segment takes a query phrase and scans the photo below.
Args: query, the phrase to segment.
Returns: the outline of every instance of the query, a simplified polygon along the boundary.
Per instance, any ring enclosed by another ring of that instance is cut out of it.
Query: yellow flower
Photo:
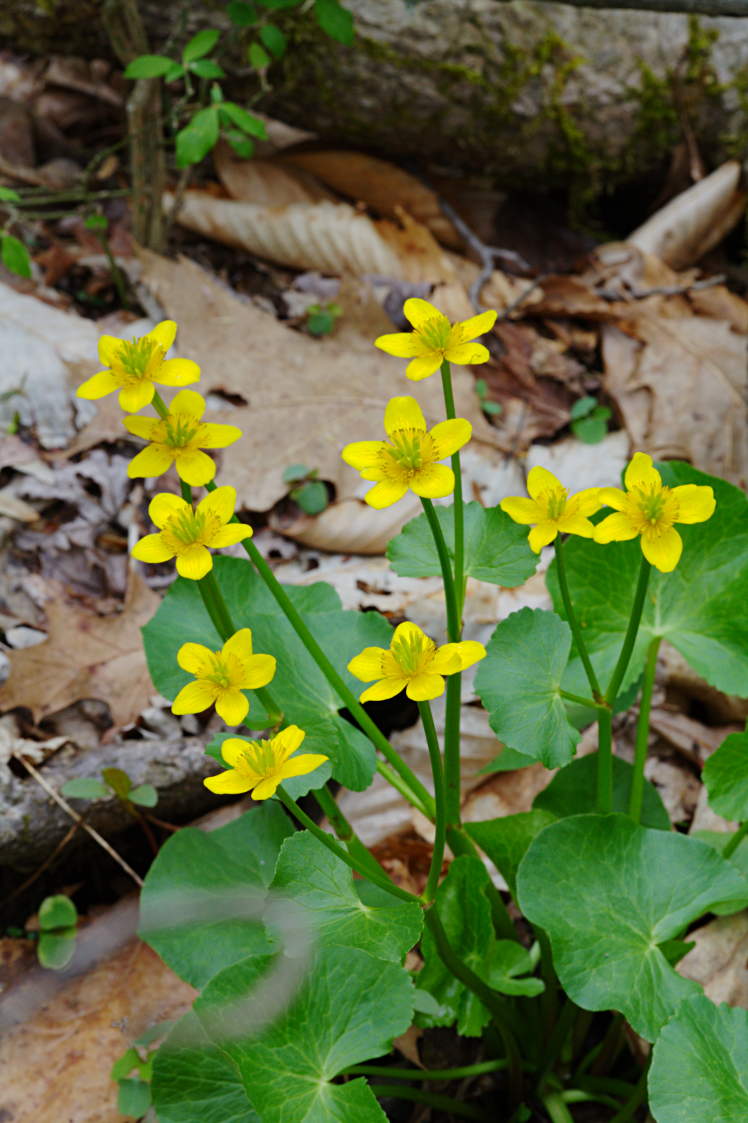
[[[470,341],[492,329],[498,313],[488,310],[465,321],[451,324],[447,317],[427,301],[416,298],[410,298],[404,302],[403,311],[413,328],[413,332],[387,334],[375,339],[375,346],[393,356],[412,359],[405,371],[410,380],[420,380],[429,376],[439,369],[444,360],[460,365],[485,363],[491,356],[485,346]]]
[[[416,701],[426,701],[440,696],[445,690],[444,676],[460,672],[486,656],[486,651],[482,644],[475,641],[452,642],[439,647],[414,623],[406,621],[396,628],[389,649],[367,647],[349,662],[348,669],[354,676],[365,682],[375,679],[379,680],[365,690],[360,697],[361,702],[390,699],[405,688],[407,696]]]
[[[192,486],[203,486],[214,478],[216,470],[215,462],[201,449],[226,447],[242,437],[242,430],[235,426],[201,422],[207,404],[201,395],[192,390],[182,390],[173,398],[166,418],[150,418],[139,416],[127,416],[122,421],[128,432],[150,441],[149,445],[138,453],[129,464],[128,475],[132,478],[162,475],[174,463],[181,479]]]
[[[95,374],[77,389],[77,396],[86,399],[98,399],[119,389],[119,404],[126,412],[136,412],[151,402],[155,392],[154,382],[170,386],[184,386],[199,380],[200,367],[192,360],[176,358],[166,360],[165,355],[174,342],[178,325],[173,321],[161,321],[149,334],[130,342],[106,335],[102,336],[98,345],[99,360],[107,368]]]
[[[569,497],[567,491],[553,474],[541,466],[534,466],[528,474],[527,487],[530,498],[509,497],[501,501],[500,506],[515,522],[525,525],[535,524],[528,536],[529,545],[536,553],[555,539],[558,533],[568,533],[588,538],[593,537],[594,527],[588,518],[601,508],[600,488],[593,488],[584,490]]]
[[[158,493],[149,504],[149,516],[160,532],[147,535],[138,541],[132,551],[132,556],[144,562],[159,563],[175,557],[177,572],[184,577],[198,580],[211,570],[213,563],[209,548],[220,549],[252,536],[252,528],[246,524],[230,523],[236,502],[236,492],[233,487],[225,486],[215,489],[203,498],[195,509],[183,499],[170,493]]]
[[[673,523],[693,524],[708,520],[714,512],[716,504],[712,487],[689,484],[670,488],[663,485],[660,474],[654,467],[650,455],[637,452],[628,466],[624,476],[626,491],[616,488],[603,488],[600,492],[601,503],[614,508],[617,513],[610,515],[595,527],[594,541],[605,544],[614,541],[622,541],[641,536],[641,547],[646,561],[662,572],[671,572],[679,561],[682,550],[682,540]]]
[[[178,715],[199,713],[214,704],[218,714],[228,725],[237,726],[243,721],[249,710],[249,701],[241,691],[263,687],[272,680],[276,669],[276,659],[268,654],[253,654],[251,629],[245,628],[238,630],[217,653],[200,644],[189,642],[180,647],[177,657],[180,668],[195,676],[195,681],[187,684],[180,690],[171,707],[173,713]]]
[[[413,397],[393,397],[385,408],[384,427],[391,443],[380,441],[362,441],[349,444],[340,453],[345,462],[360,471],[363,480],[378,481],[365,497],[368,504],[378,509],[389,506],[402,498],[408,489],[425,498],[445,497],[454,490],[454,475],[451,468],[439,463],[462,447],[470,438],[473,428],[468,421],[460,418],[441,422],[428,432],[420,406]]]
[[[273,796],[280,783],[290,777],[308,774],[330,758],[320,754],[303,754],[297,757],[292,755],[300,746],[306,733],[295,725],[291,725],[270,739],[259,741],[250,741],[239,738],[229,738],[221,745],[221,753],[225,762],[230,766],[229,770],[204,780],[205,787],[217,794],[235,794],[250,792],[253,799],[263,800]]]

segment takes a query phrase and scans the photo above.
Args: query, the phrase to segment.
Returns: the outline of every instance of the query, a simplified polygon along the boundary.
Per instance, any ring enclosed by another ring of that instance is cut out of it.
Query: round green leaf
[[[227,13],[232,23],[239,27],[244,27],[249,26],[257,20],[257,11],[253,4],[248,3],[243,0],[231,0],[227,7]]]
[[[559,771],[548,786],[535,797],[533,808],[550,812],[558,819],[589,812],[596,807],[597,755],[593,754],[575,760]],[[641,821],[643,826],[664,830],[671,830],[670,818],[658,793],[651,783],[645,781]],[[613,756],[613,811],[627,813],[631,786],[634,770],[631,763]]]
[[[311,515],[320,513],[327,507],[329,500],[327,489],[324,483],[318,480],[312,480],[293,490],[291,496],[304,512]]]
[[[519,865],[535,837],[546,827],[557,820],[551,812],[535,808],[533,811],[509,815],[486,821],[465,824],[466,831],[470,836],[492,861],[505,879],[512,895],[516,899],[516,876]]]
[[[315,0],[314,9],[316,18],[321,29],[330,37],[345,45],[352,45],[354,38],[354,27],[352,14],[336,0]]]
[[[748,819],[748,732],[730,734],[707,760],[702,773],[702,779],[707,788],[709,805],[718,814],[728,819],[742,821]]]
[[[469,502],[464,509],[465,541],[465,575],[489,583],[509,587],[517,587],[536,571],[538,557],[530,550],[527,539],[527,529],[516,524],[500,508],[486,509],[476,502]],[[387,556],[395,572],[402,577],[441,576],[440,563],[432,535],[425,515],[421,515],[406,524],[402,531],[388,544]],[[453,555],[454,543],[454,524],[453,505],[435,507],[436,513],[449,550]]]
[[[283,32],[277,27],[271,24],[266,24],[260,30],[260,37],[264,45],[273,56],[280,58],[285,52],[287,45],[287,39]]]
[[[48,897],[43,900],[38,913],[39,923],[42,930],[51,930],[62,928],[74,927],[77,923],[78,915],[74,904],[67,896],[61,894]]]
[[[19,239],[7,233],[1,233],[0,238],[0,256],[6,268],[17,275],[27,278],[31,278],[31,265],[29,253],[26,247]]]
[[[707,1120],[711,1123],[741,1123],[748,1118],[748,1010],[723,1005],[715,1006],[706,996],[700,995],[684,1001],[671,1019],[663,1028],[654,1046],[648,1081],[650,1110],[658,1123],[695,1123]]]
[[[568,624],[552,612],[524,608],[499,623],[488,644],[486,658],[479,664],[474,686],[488,713],[491,726],[505,745],[552,768],[566,765],[574,754],[580,733],[569,722],[559,690],[571,647],[571,632]]]
[[[591,396],[585,396],[574,402],[570,411],[570,419],[577,420],[587,416],[594,410],[597,405],[597,400]]]
[[[203,29],[193,36],[186,45],[182,53],[182,59],[185,64],[190,63],[198,59],[202,58],[211,51],[218,41],[220,33],[216,30],[212,29]]]
[[[158,801],[158,792],[154,786],[146,783],[131,789],[129,793],[128,798],[131,802],[144,807],[155,807]]]
[[[125,771],[119,768],[113,767],[109,767],[102,770],[102,777],[106,784],[121,798],[128,798],[133,784]]]
[[[572,1000],[587,1010],[618,1010],[641,1036],[652,1041],[683,999],[699,991],[698,984],[675,973],[661,947],[678,938],[692,921],[717,907],[736,910],[748,902],[748,881],[710,847],[684,835],[641,827],[623,814],[574,816],[550,825],[535,838],[520,866],[517,877],[518,901],[529,922],[542,926],[551,940],[554,965],[564,988]]]
[[[37,954],[40,965],[48,969],[61,970],[68,966],[74,955],[76,944],[76,931],[74,927],[67,929],[60,929],[53,932],[42,932],[37,943]]]
[[[249,45],[248,52],[248,60],[253,67],[258,70],[263,70],[269,66],[271,59],[263,47],[258,42],[254,42]]]
[[[120,1113],[138,1119],[144,1115],[150,1106],[151,1102],[150,1084],[136,1078],[123,1078],[119,1083],[117,1106]]]
[[[138,57],[128,64],[124,72],[124,77],[131,79],[153,78],[165,75],[174,65],[173,60],[165,56],[145,54]]]
[[[61,792],[66,798],[95,799],[112,796],[110,789],[101,781],[91,777],[79,777],[68,781],[61,787]]]

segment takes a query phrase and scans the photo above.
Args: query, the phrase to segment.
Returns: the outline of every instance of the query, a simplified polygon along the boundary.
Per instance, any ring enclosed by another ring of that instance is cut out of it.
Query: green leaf
[[[619,1010],[640,1035],[651,1041],[682,1000],[699,991],[698,984],[675,973],[659,946],[680,937],[688,925],[706,912],[736,910],[748,902],[748,881],[708,846],[684,835],[641,827],[622,814],[573,816],[546,827],[534,840],[520,866],[517,877],[518,901],[527,920],[546,929],[552,947],[554,967],[568,996],[585,1010]]]
[[[116,1082],[126,1077],[135,1069],[139,1070],[143,1063],[140,1056],[135,1048],[129,1047],[113,1064],[110,1070],[110,1079]]]
[[[210,834],[188,827],[171,836],[160,850],[147,875],[141,897],[140,935],[178,975],[194,986],[200,987],[221,969],[249,955],[266,955],[278,945],[276,937],[267,933],[264,921],[266,887],[272,878],[276,859],[282,842],[292,831],[291,824],[277,803],[265,803]],[[189,919],[190,907],[201,909],[201,919]]]
[[[201,110],[195,114],[185,127],[177,132],[175,140],[177,165],[181,168],[197,163],[204,158],[215,145],[218,139],[220,129],[219,112],[215,104]]]
[[[270,65],[271,59],[263,47],[258,42],[253,42],[249,45],[248,52],[248,60],[251,66],[258,70],[263,70]]]
[[[0,256],[6,268],[17,275],[27,278],[31,278],[31,263],[29,253],[25,245],[19,239],[7,233],[2,233],[0,249]]]
[[[231,0],[227,7],[227,13],[232,23],[238,27],[246,27],[256,22],[258,15],[257,11],[253,4],[248,3],[243,0]]]
[[[252,1105],[264,1123],[332,1123],[384,1123],[386,1118],[367,1084],[361,1078],[337,1085],[330,1082],[346,1067],[390,1052],[392,1039],[406,1030],[412,1021],[413,985],[406,970],[353,948],[321,947],[300,988],[278,1019],[256,1032],[225,1037],[225,1003],[247,998],[267,968],[260,960],[245,960],[214,978],[194,1006],[210,1037],[226,1052],[237,1067]]]
[[[182,53],[182,59],[185,64],[191,63],[198,59],[202,58],[212,50],[218,41],[220,35],[219,31],[212,29],[203,29],[194,35],[185,46]]]
[[[559,771],[548,786],[535,797],[532,808],[548,811],[559,819],[592,811],[596,805],[597,755],[593,754],[576,759]],[[645,781],[641,821],[643,826],[664,830],[671,830],[670,819],[658,792],[651,783]],[[614,755],[613,760],[613,800],[612,811],[627,813],[629,804],[630,791],[634,770],[630,763]]]
[[[108,220],[105,215],[98,213],[94,213],[87,216],[84,220],[83,224],[86,229],[97,232],[100,231],[107,231],[109,225]]]
[[[293,464],[284,469],[282,476],[284,482],[296,482],[304,479],[309,475],[310,471],[305,464]]]
[[[481,769],[479,774],[509,771],[515,771],[533,765],[535,762],[533,758],[515,750],[504,747],[500,753],[491,761]]]
[[[589,416],[580,419],[571,423],[572,432],[581,441],[588,444],[596,444],[602,441],[608,430],[608,421],[611,415],[611,410],[607,407],[598,406]]]
[[[590,396],[585,396],[574,402],[571,408],[570,415],[571,420],[577,420],[587,416],[595,409],[598,403],[594,397]]]
[[[111,796],[111,791],[103,782],[91,777],[82,777],[72,779],[64,783],[60,791],[66,798],[95,799]]]
[[[141,1118],[151,1105],[151,1092],[149,1083],[136,1078],[126,1078],[119,1081],[119,1087],[117,1104],[118,1110],[122,1115],[131,1116],[137,1119]]]
[[[375,765],[374,749],[367,737],[337,713],[342,704],[252,568],[241,559],[217,557],[213,568],[236,627],[251,626],[254,651],[272,653],[279,662],[270,690],[283,711],[286,724],[295,723],[307,732],[301,751],[323,753],[333,761],[333,776],[348,788],[361,791],[369,785]],[[204,607],[195,582],[178,578],[172,585],[152,620],[142,630],[149,668],[157,690],[171,700],[190,677],[177,666],[176,655],[183,642],[192,641],[217,649],[221,642]],[[286,586],[286,591],[325,653],[357,695],[362,685],[344,670],[348,660],[369,645],[388,647],[392,633],[390,625],[377,612],[342,611],[336,591],[325,583],[308,586]],[[305,780],[315,786],[321,773],[313,773]]]
[[[146,807],[155,807],[158,801],[158,792],[154,786],[146,783],[131,789],[128,797],[131,802]]]
[[[248,159],[252,157],[254,150],[254,143],[246,136],[238,130],[231,129],[224,132],[225,138],[231,146],[235,153],[243,159]]]
[[[488,953],[484,970],[486,982],[494,989],[506,995],[533,997],[543,992],[545,988],[542,980],[534,977],[518,977],[532,972],[534,964],[528,950],[516,941],[503,939],[494,941]]]
[[[354,29],[353,18],[350,12],[346,9],[336,0],[315,0],[314,10],[317,21],[321,29],[330,37],[345,45],[351,45],[354,40]]]
[[[21,197],[18,192],[5,186],[0,185],[0,201],[16,202],[21,201]]]
[[[329,499],[327,489],[323,481],[314,480],[308,482],[291,492],[291,497],[301,508],[304,512],[310,515],[318,514],[328,506]]]
[[[737,1123],[748,1118],[748,1011],[721,1004],[717,1006],[701,994],[685,1001],[662,1030],[654,1046],[648,1081],[650,1108],[657,1123],[695,1123],[704,1119],[714,1123]]]
[[[719,854],[723,854],[724,849],[732,839],[735,832],[729,832],[706,830],[696,830],[690,835],[698,840],[703,842],[715,849]],[[744,837],[738,844],[737,848],[726,860],[738,868],[743,875],[748,879],[748,837]]]
[[[740,489],[678,461],[658,465],[665,485],[697,484],[713,486],[717,504],[715,514],[706,523],[676,526],[685,546],[678,567],[670,575],[652,571],[641,627],[623,688],[639,676],[649,644],[654,636],[663,637],[679,651],[695,671],[719,690],[748,697],[748,498]],[[564,547],[572,600],[597,674],[604,686],[608,682],[619,653],[628,621],[642,552],[638,540],[602,546],[572,535]],[[571,691],[586,693],[586,680],[578,659],[572,660],[563,686]],[[564,615],[553,562],[547,581],[558,613]]]
[[[76,944],[76,928],[61,928],[51,932],[42,932],[37,943],[37,955],[40,965],[48,969],[59,970],[66,968],[74,956]]]
[[[128,797],[132,787],[132,783],[129,777],[125,771],[119,768],[113,767],[102,769],[102,777],[106,784],[114,791],[116,795],[123,799]]]
[[[60,894],[47,897],[43,900],[38,913],[39,924],[42,930],[52,930],[62,928],[75,927],[78,917],[76,908],[72,901],[65,895]]]
[[[271,24],[265,24],[260,30],[259,34],[263,43],[270,53],[277,58],[282,57],[287,47],[287,39],[283,32],[277,27]]]
[[[516,877],[518,868],[530,845],[539,833],[557,819],[551,812],[538,809],[532,811],[509,815],[488,821],[465,823],[465,830],[496,866],[506,881],[513,898],[517,898]]]
[[[227,101],[222,103],[220,107],[222,115],[226,116],[240,130],[252,136],[262,139],[267,139],[266,125],[262,121],[234,102]]]
[[[354,882],[351,869],[308,832],[299,832],[285,840],[281,849],[272,888],[290,897],[305,910],[322,945],[356,947],[381,959],[402,963],[405,955],[417,942],[422,929],[422,910],[418,904],[398,900],[384,890],[361,881]]]
[[[730,734],[707,760],[702,773],[702,779],[707,789],[709,806],[718,814],[728,819],[740,821],[748,819],[748,731]]]
[[[169,70],[164,75],[164,81],[168,83],[178,80],[184,77],[185,69],[180,63],[174,62]]]
[[[174,64],[173,60],[165,56],[145,54],[138,57],[129,63],[124,72],[124,77],[130,79],[154,78],[165,75]]]
[[[551,612],[538,609],[522,608],[499,623],[488,644],[486,657],[479,665],[474,686],[488,713],[491,727],[505,745],[552,768],[566,765],[574,754],[580,735],[568,719],[559,691],[571,647],[571,631],[567,623]]]
[[[190,64],[189,68],[191,72],[204,79],[212,79],[225,77],[225,72],[221,66],[213,60],[209,59],[200,59]]]
[[[536,571],[538,557],[530,550],[527,540],[527,529],[516,524],[500,508],[486,509],[476,502],[465,504],[465,575],[489,583],[509,587],[519,586]],[[425,514],[409,522],[388,546],[387,556],[395,572],[402,577],[440,576],[441,570],[437,553]],[[437,516],[451,556],[454,548],[453,506],[435,507]]]

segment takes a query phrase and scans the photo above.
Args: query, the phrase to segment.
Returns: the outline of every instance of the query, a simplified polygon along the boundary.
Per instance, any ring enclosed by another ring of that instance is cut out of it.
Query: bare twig
[[[476,311],[481,311],[480,293],[485,283],[489,280],[498,259],[524,272],[531,272],[531,267],[519,253],[499,247],[489,246],[482,242],[447,201],[438,195],[438,200],[440,208],[469,246],[477,255],[481,263],[481,270],[469,289],[469,297]]]
[[[74,810],[66,800],[57,792],[53,788],[35,767],[23,756],[15,755],[14,759],[18,760],[29,773],[52,799],[117,862],[127,875],[141,888],[144,884],[142,879],[95,829],[88,824],[78,812]]]
[[[31,886],[52,863],[57,856],[74,836],[80,828],[79,822],[74,822],[60,842],[54,848],[37,869],[23,882],[14,889],[2,902],[2,907],[4,908],[19,895]]]

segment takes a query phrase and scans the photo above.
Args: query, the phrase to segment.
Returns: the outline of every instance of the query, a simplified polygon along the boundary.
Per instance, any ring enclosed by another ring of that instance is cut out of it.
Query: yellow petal
[[[569,515],[567,514],[558,519],[557,523],[558,529],[561,533],[572,534],[586,538],[592,538],[594,533],[594,526],[588,519],[578,514]]]
[[[643,534],[641,540],[642,550],[647,561],[661,572],[670,572],[676,567],[682,552],[682,540],[679,534],[674,528],[670,527],[658,536],[650,536]]]
[[[118,389],[119,383],[110,370],[105,370],[97,373],[92,376],[78,387],[76,391],[77,397],[87,400],[96,400]]]
[[[196,545],[189,548],[177,556],[176,561],[177,572],[181,576],[193,580],[198,580],[205,576],[212,568],[213,562],[210,551],[202,545]]]
[[[604,544],[614,541],[625,541],[635,538],[638,532],[628,516],[622,513],[616,513],[605,518],[594,528],[594,542]]]
[[[449,643],[437,649],[428,665],[428,672],[440,675],[447,675],[457,673],[462,669],[462,665],[460,655],[457,650],[458,644],[454,643]]]
[[[128,466],[128,478],[151,477],[158,477],[168,470],[172,463],[174,458],[170,451],[162,446],[149,445],[134,456]]]
[[[367,504],[376,509],[383,509],[393,504],[401,499],[408,489],[405,483],[384,480],[378,483],[368,491],[365,497]]]
[[[198,449],[189,450],[175,450],[172,455],[179,477],[191,486],[198,487],[203,486],[212,480],[216,473],[216,466],[214,461],[204,452]]]
[[[188,673],[199,677],[213,666],[214,653],[206,646],[193,642],[188,642],[181,645],[177,654],[177,660],[179,667]]]
[[[152,439],[152,434],[159,423],[158,419],[148,417],[131,415],[127,416],[122,419],[123,424],[127,431],[132,434],[147,440]]]
[[[268,654],[258,654],[250,657],[246,666],[246,674],[241,684],[243,689],[258,689],[268,684],[273,678],[276,672],[277,664],[276,658]]]
[[[423,413],[419,404],[412,396],[397,396],[390,399],[386,407],[384,418],[384,427],[389,437],[396,431],[402,429],[415,429],[425,432],[427,427]]]
[[[447,347],[445,354],[445,358],[451,363],[458,365],[475,365],[487,362],[491,358],[490,353],[484,345],[477,343],[465,343]]]
[[[387,700],[397,695],[407,686],[409,679],[404,676],[392,676],[383,679],[369,687],[360,695],[360,702]]]
[[[163,385],[174,386],[184,386],[199,380],[200,376],[200,367],[194,361],[180,358],[163,361],[153,376],[155,381]]]
[[[417,472],[410,482],[410,488],[416,495],[426,498],[439,498],[444,497],[452,493],[454,489],[454,474],[451,468],[440,464],[431,464]]]
[[[406,695],[414,701],[428,701],[440,696],[444,692],[445,686],[444,678],[437,674],[421,673],[410,679],[406,688]]]
[[[403,312],[408,321],[416,331],[423,327],[430,321],[436,319],[449,326],[448,318],[428,301],[420,298],[409,298],[404,302]]]
[[[603,505],[600,488],[589,488],[575,494],[570,501],[569,508],[573,507],[573,513],[588,517],[597,512]]]
[[[281,776],[275,775],[271,777],[263,779],[255,786],[251,792],[252,799],[260,801],[270,798],[274,795],[281,781]]]
[[[386,353],[396,357],[411,358],[420,353],[421,349],[420,342],[413,332],[406,333],[391,333],[380,336],[374,342],[375,346]]]
[[[552,542],[557,537],[558,531],[558,526],[556,522],[548,520],[542,521],[532,528],[528,536],[528,543],[530,547],[534,552],[539,553],[542,548]]]
[[[147,380],[142,380],[133,385],[120,390],[118,401],[121,408],[126,412],[137,412],[152,401],[155,390],[153,383]]]
[[[472,426],[470,422],[461,418],[457,418],[439,423],[430,430],[430,435],[435,445],[435,456],[438,461],[452,455],[461,448],[470,440],[472,433]]]
[[[527,487],[528,493],[532,499],[538,500],[542,493],[551,490],[562,490],[563,485],[560,482],[552,473],[543,467],[538,465],[532,468],[529,473],[527,479]]]
[[[132,556],[138,560],[149,563],[160,563],[170,560],[174,555],[174,551],[165,545],[160,534],[147,534],[136,543],[131,552]]]
[[[174,516],[190,509],[190,505],[182,498],[171,493],[164,492],[156,495],[150,502],[148,511],[151,521],[162,530],[166,525],[168,520]]]
[[[423,630],[413,622],[406,620],[399,624],[394,631],[390,646],[390,650],[397,644],[404,643],[408,645],[419,643],[425,647],[429,638]]]
[[[431,375],[441,367],[442,357],[440,353],[433,353],[417,357],[412,359],[406,369],[406,375],[410,380],[419,381]]]
[[[233,768],[242,767],[252,773],[246,762],[246,753],[248,742],[242,738],[234,737],[229,737],[221,744],[221,755],[224,761]],[[259,774],[254,774],[256,779],[252,782],[256,782],[260,778]]]
[[[146,338],[151,339],[161,347],[165,354],[173,344],[176,337],[177,329],[177,325],[175,321],[171,320],[166,320],[158,323],[151,331]]]
[[[623,490],[612,487],[599,488],[598,496],[601,506],[608,506],[617,511],[626,511],[629,501],[627,495]]]
[[[248,538],[252,537],[253,533],[252,527],[247,524],[239,523],[231,523],[219,529],[212,539],[211,546],[216,549],[221,549],[238,543]]]
[[[280,770],[281,779],[286,779],[295,776],[304,775],[313,771],[330,758],[321,754],[301,754],[301,755],[288,760],[284,762]]]
[[[175,396],[171,402],[169,408],[170,414],[182,413],[192,416],[198,421],[202,418],[206,408],[206,403],[204,398],[198,392],[191,390],[180,390]]]
[[[305,737],[305,731],[295,725],[290,725],[277,734],[273,739],[274,752],[276,750],[278,762],[284,762],[299,748]]]
[[[462,641],[455,644],[456,652],[460,661],[460,669],[463,670],[479,661],[486,656],[486,650],[482,643],[475,641]],[[445,645],[446,648],[453,645]]]
[[[358,470],[363,470],[377,465],[382,454],[387,452],[387,445],[382,441],[360,441],[350,443],[343,448],[341,456],[345,463]]]
[[[690,485],[682,485],[673,489],[672,495],[677,500],[679,511],[675,521],[681,523],[691,524],[706,521],[712,516],[716,507],[716,502],[712,488],[708,486]]]
[[[366,648],[347,664],[348,671],[357,678],[365,682],[379,678],[382,673],[382,659],[385,654],[385,649],[371,646]]]
[[[534,500],[521,497],[506,497],[498,506],[517,523],[524,525],[529,525],[542,521],[545,513]]]
[[[249,702],[245,696],[240,690],[227,688],[222,690],[216,701],[216,711],[220,718],[229,726],[236,726],[241,724],[249,711]]]
[[[453,330],[455,334],[459,333],[459,338],[466,341],[475,339],[491,330],[496,322],[498,312],[490,310],[474,316],[454,326]]]
[[[111,367],[116,360],[123,346],[123,339],[108,335],[102,335],[98,341],[98,356],[101,363],[107,367]]]
[[[200,444],[203,448],[212,449],[224,448],[235,442],[243,436],[243,432],[238,426],[212,423],[205,423]]]
[[[172,704],[172,712],[177,715],[199,713],[207,709],[214,704],[218,695],[218,689],[215,684],[201,680],[189,683],[180,690]]]
[[[652,458],[647,454],[640,452],[636,452],[626,470],[624,478],[626,487],[629,491],[637,487],[648,488],[661,486],[661,478],[659,472],[653,467]]]
[[[201,500],[197,508],[199,514],[213,514],[224,524],[228,523],[233,516],[236,503],[236,489],[231,486],[221,486],[212,491]]]
[[[248,627],[237,630],[223,645],[221,653],[224,658],[228,656],[233,656],[240,659],[246,659],[251,656],[253,652],[252,637],[252,630]]]
[[[247,792],[254,786],[255,780],[244,774],[233,770],[229,770],[212,777],[205,778],[203,782],[206,787],[215,794],[223,794],[227,795]]]

